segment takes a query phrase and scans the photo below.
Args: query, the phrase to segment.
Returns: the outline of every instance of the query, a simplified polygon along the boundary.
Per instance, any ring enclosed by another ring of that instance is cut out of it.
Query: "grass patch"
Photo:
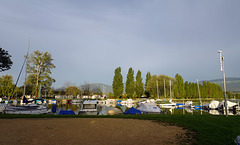
[[[161,123],[167,123],[167,124],[180,126],[193,132],[194,132],[194,139],[196,140],[196,144],[203,145],[213,144],[216,145],[220,144],[229,145],[233,144],[234,145],[234,139],[238,136],[236,135],[240,135],[240,116],[227,116],[229,117],[224,116],[202,115],[196,115],[184,114],[186,115],[178,114],[171,115],[169,114],[159,114],[137,115],[123,115],[105,116],[101,115],[97,116],[92,116],[70,115],[52,115],[48,114],[40,115],[21,115],[5,114],[1,114],[0,117],[2,119],[26,118],[118,118],[131,119],[152,120]]]

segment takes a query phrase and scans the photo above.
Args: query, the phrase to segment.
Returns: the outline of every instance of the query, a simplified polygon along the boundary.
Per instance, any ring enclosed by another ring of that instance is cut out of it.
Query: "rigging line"
[[[8,97],[8,103],[9,101],[13,95],[14,92],[18,82],[23,69],[26,61],[28,57],[29,51],[29,47],[27,53],[27,54],[24,61],[21,69],[16,82],[14,86],[13,90],[10,97]]]

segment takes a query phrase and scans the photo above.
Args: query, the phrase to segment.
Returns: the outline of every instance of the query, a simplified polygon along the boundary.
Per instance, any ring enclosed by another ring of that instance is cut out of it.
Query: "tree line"
[[[150,71],[146,75],[145,85],[142,81],[141,71],[139,69],[135,79],[134,76],[134,71],[130,66],[126,79],[125,86],[124,86],[123,79],[121,72],[121,67],[115,68],[115,71],[112,85],[113,91],[113,98],[138,98],[142,96],[146,97],[155,98],[155,99],[159,98],[164,99],[162,98],[183,99],[198,99],[199,97],[204,98],[222,99],[224,96],[222,89],[218,84],[207,82],[204,81],[200,84],[184,81],[181,75],[176,74],[174,78],[170,77],[166,75],[151,75]],[[240,97],[239,93],[234,94],[227,92],[228,96]],[[125,87],[125,94],[124,92],[124,88]]]

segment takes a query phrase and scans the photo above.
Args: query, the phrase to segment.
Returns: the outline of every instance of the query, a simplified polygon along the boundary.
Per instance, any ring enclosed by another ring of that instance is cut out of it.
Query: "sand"
[[[187,131],[180,127],[174,126],[170,126],[157,123],[152,121],[131,119],[119,119],[97,118],[89,119],[91,118],[74,118],[68,119],[66,118],[56,119],[0,119],[0,144],[4,145],[61,145],[105,145],[165,145],[178,144],[179,139],[182,137],[186,137],[185,134]]]

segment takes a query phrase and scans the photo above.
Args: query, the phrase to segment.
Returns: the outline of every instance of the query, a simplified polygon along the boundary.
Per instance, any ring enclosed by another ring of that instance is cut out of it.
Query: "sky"
[[[11,69],[0,73],[0,75],[12,75],[15,82],[19,73],[24,60],[24,56],[27,52],[28,41],[30,40],[30,53],[37,50],[44,52],[49,52],[52,54],[53,64],[57,67],[53,69],[51,75],[56,81],[52,86],[57,88],[61,87],[68,83],[78,86],[85,83],[101,83],[112,85],[114,75],[114,71],[117,67],[121,67],[123,79],[125,83],[127,74],[129,68],[132,67],[136,76],[138,69],[142,72],[143,83],[145,81],[145,77],[148,71],[153,75],[165,74],[173,78],[177,72],[184,78],[184,81],[195,82],[197,80],[209,80],[222,78],[222,73],[220,70],[220,61],[218,50],[222,49],[223,52],[226,77],[240,77],[240,69],[239,65],[240,59],[240,0],[203,0],[199,1],[193,0],[123,0],[119,1],[115,0],[93,0],[89,1],[85,0],[43,0],[39,1],[27,0],[0,0],[0,47],[8,51],[14,64]],[[23,73],[20,78],[18,86],[22,85],[24,78]]]

